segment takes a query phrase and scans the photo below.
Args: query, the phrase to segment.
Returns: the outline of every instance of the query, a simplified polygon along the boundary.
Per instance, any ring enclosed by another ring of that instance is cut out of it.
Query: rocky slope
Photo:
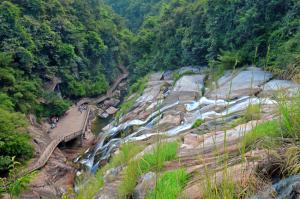
[[[90,170],[94,171],[110,158],[112,154],[117,154],[119,146],[127,142],[134,142],[138,144],[147,146],[143,151],[136,155],[136,159],[153,150],[157,142],[170,142],[176,140],[180,143],[176,159],[165,163],[163,172],[185,167],[190,177],[183,191],[186,198],[202,198],[207,188],[207,181],[220,184],[227,179],[231,179],[235,183],[244,184],[250,180],[257,167],[268,155],[268,151],[261,149],[252,149],[241,153],[241,138],[259,124],[277,117],[278,102],[272,97],[278,92],[284,91],[290,96],[298,90],[299,85],[289,81],[275,79],[272,74],[255,67],[250,67],[227,72],[217,80],[209,84],[210,75],[205,68],[199,68],[185,67],[176,72],[180,77],[176,82],[173,78],[170,71],[151,74],[146,88],[141,96],[136,100],[135,104],[128,113],[122,116],[118,122],[114,121],[103,129],[99,141],[95,147],[91,149],[80,159],[81,163],[86,165]],[[123,178],[122,172],[127,166],[123,166],[109,170],[104,177],[104,186],[94,198],[118,198],[118,187]],[[157,174],[150,172],[140,177],[133,194],[133,198],[145,198],[146,192],[154,188]],[[259,111],[252,114],[248,107],[259,107]],[[224,169],[226,165],[226,176],[224,176]],[[226,160],[226,164],[220,158]],[[208,170],[210,174],[208,178],[207,174]],[[196,126],[197,121],[201,121]]]

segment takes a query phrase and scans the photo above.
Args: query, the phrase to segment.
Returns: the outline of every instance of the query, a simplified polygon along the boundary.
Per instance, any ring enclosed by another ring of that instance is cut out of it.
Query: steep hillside
[[[106,92],[110,83],[121,73],[117,67],[120,63],[126,66],[128,57],[127,47],[130,42],[131,33],[124,26],[123,20],[119,17],[107,6],[100,1],[89,0],[85,1],[31,0],[19,1],[10,0],[0,2],[0,110],[1,114],[0,123],[0,139],[1,145],[0,170],[6,170],[12,156],[16,156],[16,160],[20,161],[30,158],[32,154],[32,148],[28,143],[29,138],[26,134],[26,118],[20,113],[33,113],[40,117],[45,117],[63,114],[70,104],[68,100],[88,96],[95,96]]]
[[[141,73],[145,72],[145,68],[150,70],[155,69],[176,68],[184,65],[204,65],[209,63],[211,67],[219,67],[219,61],[223,62],[224,66],[229,68],[235,65],[240,66],[244,64],[253,64],[261,66],[269,65],[274,68],[279,68],[283,69],[290,65],[295,65],[299,66],[299,21],[300,6],[298,0],[276,0],[274,1],[262,0],[249,1],[251,0],[225,1],[214,0],[212,1],[186,0],[174,0],[169,2],[165,1],[159,1],[164,3],[157,15],[146,18],[143,22],[138,32],[135,44],[133,65],[135,70]],[[136,1],[117,1],[123,3],[115,3],[115,1],[108,1],[117,12],[129,19],[133,19],[128,22],[134,24],[143,18],[152,12],[138,12],[145,7],[151,7],[147,10],[155,9],[158,4],[150,2],[146,3],[142,0]],[[132,6],[139,6],[139,9],[131,9]]]

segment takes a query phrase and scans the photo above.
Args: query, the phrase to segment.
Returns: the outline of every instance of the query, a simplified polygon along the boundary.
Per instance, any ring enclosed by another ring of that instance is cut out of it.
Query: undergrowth
[[[167,161],[172,160],[176,158],[177,150],[179,145],[177,141],[173,142],[165,143],[163,142],[158,144],[156,148],[155,148],[153,152],[145,154],[143,157],[137,160],[133,160],[129,162],[129,163],[123,172],[123,178],[118,188],[118,191],[121,198],[125,198],[127,196],[132,193],[136,185],[136,183],[138,179],[141,175],[150,171],[160,171],[163,167],[165,161]]]

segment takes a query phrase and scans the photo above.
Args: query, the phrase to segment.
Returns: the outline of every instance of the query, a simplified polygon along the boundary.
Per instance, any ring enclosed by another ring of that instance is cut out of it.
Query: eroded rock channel
[[[76,160],[89,171],[94,173],[108,162],[115,155],[119,153],[119,147],[127,143],[134,143],[145,146],[132,160],[135,160],[154,150],[155,146],[161,142],[171,142],[175,141],[179,143],[176,158],[164,163],[163,171],[171,171],[183,167],[190,176],[182,192],[186,198],[201,198],[205,193],[205,185],[208,180],[221,185],[225,177],[223,171],[224,163],[221,159],[226,159],[227,171],[226,177],[230,177],[234,183],[243,183],[250,179],[258,164],[269,155],[265,149],[251,149],[241,153],[240,143],[243,137],[259,124],[277,117],[278,103],[274,97],[275,93],[282,90],[290,96],[297,92],[299,85],[286,80],[275,79],[271,73],[255,67],[250,67],[233,71],[228,71],[215,81],[211,81],[207,68],[185,67],[175,72],[179,78],[174,79],[173,71],[160,72],[149,75],[147,86],[142,95],[138,97],[131,109],[117,120],[114,120],[101,130],[97,144]],[[94,198],[119,198],[119,187],[124,177],[122,172],[128,165],[120,165],[107,171],[104,176],[104,184]],[[157,174],[151,171],[141,175],[131,196],[135,198],[145,198],[148,192],[154,189],[155,184],[153,180]],[[290,182],[294,183],[299,178],[293,178]],[[208,178],[207,174],[208,170],[213,172]],[[256,194],[253,198],[265,198]],[[278,180],[273,186],[280,187]],[[254,108],[256,113],[250,113]]]

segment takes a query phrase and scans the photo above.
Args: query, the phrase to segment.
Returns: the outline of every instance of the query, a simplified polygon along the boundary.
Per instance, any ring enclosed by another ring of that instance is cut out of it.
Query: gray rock
[[[174,92],[198,92],[200,93],[203,86],[204,82],[205,75],[187,75],[189,76],[184,76],[179,79],[176,83],[173,89]]]
[[[146,196],[147,192],[153,190],[153,189],[155,185],[156,179],[156,174],[154,172],[150,172],[148,173],[147,173],[141,177],[138,184],[135,188],[134,192],[133,193],[133,198],[136,199],[142,199],[146,198]]]
[[[161,80],[163,76],[163,72],[155,72],[157,73],[152,73],[149,77],[149,81],[157,81]]]
[[[236,75],[232,75],[232,78],[228,77],[228,74],[224,75],[227,77],[221,77],[222,80],[219,80],[219,82],[224,83],[218,86],[220,87],[211,91],[206,95],[208,98],[219,99],[231,99],[244,96],[249,96],[255,94],[261,90],[261,86],[271,78],[272,78],[272,74],[268,72],[264,71],[259,68],[253,67],[249,67],[245,70],[240,72]]]
[[[103,176],[105,184],[106,183],[108,183],[112,181],[119,175],[122,170],[122,166],[118,166],[118,167],[110,169],[109,170],[105,172],[104,176]]]
[[[277,92],[281,92],[285,93],[290,96],[296,94],[299,90],[300,87],[299,84],[297,84],[291,81],[287,80],[272,80],[268,82],[264,85],[260,87],[262,87],[262,90],[261,95],[265,96],[270,95],[276,94]]]
[[[178,101],[181,103],[192,101],[196,100],[200,95],[201,97],[201,92],[204,85],[204,83],[205,75],[188,75],[180,78],[176,83],[174,87],[163,103],[165,105],[172,104]]]
[[[111,115],[115,114],[118,110],[118,109],[112,106],[110,107],[105,111],[110,115]]]
[[[184,67],[180,67],[182,68],[178,69],[178,73],[181,74],[183,74],[187,72],[199,73],[200,71],[199,67],[195,66],[188,66]]]

